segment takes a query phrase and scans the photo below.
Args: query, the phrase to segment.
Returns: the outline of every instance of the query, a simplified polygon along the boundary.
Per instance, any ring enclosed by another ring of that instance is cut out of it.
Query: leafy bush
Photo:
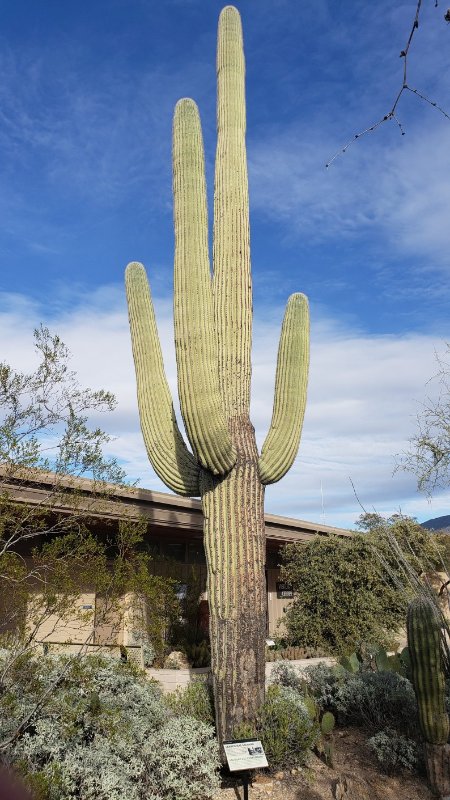
[[[209,725],[214,725],[214,709],[212,691],[210,686],[207,681],[198,679],[191,682],[185,687],[179,687],[173,692],[165,696],[165,701],[170,709],[178,716],[186,715],[194,718],[199,721]]]
[[[129,800],[208,800],[217,786],[218,753],[212,727],[187,717],[176,719],[163,700],[161,691],[156,682],[147,681],[137,668],[104,656],[91,656],[80,659],[49,655],[39,658],[25,654],[6,672],[0,703],[0,741],[12,740],[6,752],[6,759],[30,775],[30,784],[38,788],[41,800],[121,800],[125,797]],[[45,692],[47,696],[45,704],[38,706]]]
[[[349,724],[364,727],[374,731],[390,728],[411,739],[419,739],[417,706],[413,688],[409,680],[393,671],[382,671],[376,672],[361,666],[360,671],[352,674],[339,665],[333,666],[320,664],[306,668],[304,673],[308,684],[308,688],[323,711],[332,711],[340,724]]]
[[[272,685],[268,689],[258,722],[258,727],[269,764],[274,768],[282,768],[301,765],[305,763],[308,752],[317,740],[319,734],[317,725],[311,721],[301,695],[292,688]]]
[[[355,534],[348,538],[331,537],[318,537],[305,545],[287,544],[283,550],[282,579],[292,584],[294,589],[294,599],[284,618],[290,644],[305,647],[319,648],[331,655],[339,655],[354,651],[361,641],[370,641],[390,648],[405,620],[407,605],[413,590],[405,577],[404,567],[397,553],[402,552],[404,561],[413,574],[417,576],[439,563],[439,549],[425,530],[412,518],[394,517],[386,521],[374,514],[370,519],[364,518],[360,524],[368,532]]]
[[[193,668],[202,668],[210,666],[211,662],[211,653],[209,641],[202,639],[201,641],[192,643],[185,643],[183,649],[189,661]]]
[[[375,755],[383,770],[389,773],[399,768],[403,768],[412,771],[418,766],[419,760],[418,746],[416,742],[401,735],[391,728],[386,728],[376,734],[368,740],[368,745]]]
[[[407,679],[393,672],[362,672],[351,675],[335,689],[333,701],[341,723],[359,725],[374,730],[378,730],[389,727],[408,736],[414,737],[418,735],[418,724],[417,707],[413,687]]]

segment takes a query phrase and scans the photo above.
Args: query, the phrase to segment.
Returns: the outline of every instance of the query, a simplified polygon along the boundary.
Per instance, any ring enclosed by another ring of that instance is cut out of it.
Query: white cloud
[[[381,513],[391,513],[400,507],[406,513],[418,514],[422,518],[444,513],[450,494],[436,498],[432,508],[415,493],[414,478],[401,472],[393,476],[394,454],[403,451],[415,429],[415,416],[426,393],[433,390],[426,382],[435,371],[434,350],[442,349],[443,343],[431,335],[371,336],[353,331],[329,319],[321,319],[313,325],[310,387],[300,454],[293,468],[281,482],[268,488],[266,507],[271,512],[319,521],[322,517],[322,491],[326,524],[351,525],[360,512],[349,479],[353,480],[362,503],[369,509],[373,506]],[[119,400],[118,409],[111,416],[98,418],[96,422],[117,437],[108,449],[123,461],[130,478],[139,478],[141,486],[164,490],[149,465],[139,430],[132,359],[124,297],[121,289],[107,287],[92,296],[88,305],[77,300],[72,309],[66,305],[51,321],[51,328],[59,333],[73,354],[73,364],[83,385],[113,390]],[[277,348],[282,309],[278,319],[256,320],[254,335],[252,402],[252,419],[261,446],[270,422]],[[9,296],[9,308],[0,314],[0,335],[4,344],[4,359],[17,368],[29,369],[32,365],[31,351],[32,331],[44,312],[21,297]],[[172,391],[176,392],[176,382],[170,302],[156,298],[156,305],[167,370]]]
[[[448,146],[450,122],[437,120],[433,131],[428,123],[426,136],[418,124],[406,137],[397,137],[394,129],[384,129],[357,143],[326,171],[324,164],[336,148],[329,137],[307,125],[295,125],[283,134],[269,131],[249,147],[249,168],[252,204],[260,213],[284,221],[289,227],[290,234],[307,232],[309,240],[327,240],[370,233],[382,236],[386,244],[397,254],[424,257],[434,266],[438,264],[448,270],[450,243],[450,187],[447,177],[450,171],[450,152]]]

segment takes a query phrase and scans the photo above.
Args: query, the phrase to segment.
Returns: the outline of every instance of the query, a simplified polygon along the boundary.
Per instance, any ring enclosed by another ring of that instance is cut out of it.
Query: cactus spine
[[[126,269],[126,283],[141,426],[150,461],[160,478],[174,491],[184,495],[201,496],[204,515],[204,539],[208,568],[208,593],[217,729],[220,740],[231,737],[236,726],[254,719],[264,696],[266,615],[264,501],[264,485],[279,480],[291,466],[298,449],[305,406],[309,352],[308,302],[303,294],[293,294],[288,301],[279,346],[273,414],[269,433],[259,458],[249,413],[250,397],[252,304],[247,169],[245,143],[245,71],[240,14],[229,5],[220,14],[217,56],[217,140],[214,207],[213,275],[211,279],[208,249],[208,228],[202,135],[197,107],[191,99],[180,100],[175,109],[173,131],[173,178],[175,245],[174,320],[179,399],[185,428],[192,452],[186,446],[177,425],[163,365],[148,283],[142,265],[133,262]]]
[[[443,666],[441,636],[441,620],[440,613],[431,599],[419,597],[409,603],[407,621],[408,644],[411,666],[411,674],[418,705],[420,727],[425,741],[425,752],[428,776],[432,788],[441,798],[450,795],[450,754],[447,742],[449,734],[449,719],[446,711],[445,694],[445,677]]]

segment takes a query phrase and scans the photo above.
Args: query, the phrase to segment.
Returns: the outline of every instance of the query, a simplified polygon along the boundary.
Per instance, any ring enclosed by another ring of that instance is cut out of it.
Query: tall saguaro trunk
[[[309,355],[309,310],[305,296],[298,293],[289,298],[283,323],[278,354],[273,412],[269,433],[259,456],[249,415],[251,367],[252,300],[247,169],[245,143],[245,69],[240,16],[235,8],[229,5],[220,14],[217,61],[217,140],[214,209],[213,275],[210,270],[204,157],[200,121],[196,105],[190,98],[179,101],[175,109],[173,131],[173,178],[175,245],[174,282],[174,321],[179,400],[190,451],[179,431],[165,374],[149,287],[143,266],[133,261],[126,269],[126,282],[141,426],[151,464],[168,487],[182,495],[201,496],[204,516],[204,538],[208,571],[211,646],[218,740],[232,737],[237,724],[253,721],[264,696],[266,615],[264,506],[264,486],[280,479],[290,468],[298,450],[305,406]]]
[[[217,726],[226,738],[231,738],[237,725],[254,717],[264,697],[265,664],[266,610],[264,502],[264,488],[260,481],[257,462],[258,458],[253,427],[248,419],[237,422],[233,438],[238,454],[236,464],[225,478],[220,479],[205,474],[201,482],[205,546],[208,565],[208,595],[210,610],[211,647]]]

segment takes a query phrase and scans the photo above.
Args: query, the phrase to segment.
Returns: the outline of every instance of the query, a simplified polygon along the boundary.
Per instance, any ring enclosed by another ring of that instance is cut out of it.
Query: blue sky
[[[309,400],[300,455],[290,475],[267,491],[266,510],[337,525],[350,525],[359,513],[349,480],[350,475],[365,506],[387,514],[400,509],[421,519],[448,512],[449,493],[436,494],[431,504],[416,493],[413,476],[393,472],[394,455],[404,449],[415,428],[414,417],[426,395],[437,391],[427,381],[436,371],[434,351],[442,352],[449,337],[448,309],[450,252],[450,121],[407,92],[397,108],[406,136],[391,121],[356,143],[327,170],[324,163],[349,139],[388,112],[402,80],[400,50],[404,47],[415,11],[415,1],[364,3],[318,1],[300,4],[291,0],[244,0],[238,6],[243,20],[247,70],[248,143],[255,315],[253,418],[260,442],[269,422],[278,333],[286,298],[293,290],[308,293],[312,311],[312,358]],[[117,437],[111,448],[142,487],[162,489],[147,462],[138,427],[122,275],[127,261],[142,260],[151,276],[170,382],[175,385],[171,324],[172,259],[171,130],[173,107],[179,97],[192,96],[201,108],[210,195],[215,143],[215,47],[217,20],[222,4],[213,0],[114,0],[89,3],[17,2],[0,8],[0,196],[1,230],[0,332],[3,344],[2,359],[24,369],[32,363],[32,329],[42,321],[60,334],[73,352],[73,364],[84,383],[111,389],[119,399],[118,411],[103,424]],[[450,108],[450,30],[444,21],[445,8],[426,0],[409,57],[409,82],[444,107]]]

